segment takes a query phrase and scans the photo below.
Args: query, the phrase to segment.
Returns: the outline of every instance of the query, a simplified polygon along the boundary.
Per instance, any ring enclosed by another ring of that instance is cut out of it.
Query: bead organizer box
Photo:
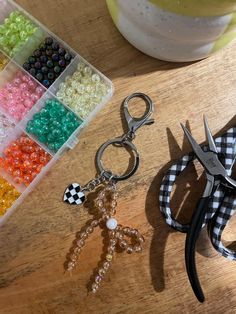
[[[0,226],[22,200],[34,187],[58,158],[68,149],[73,149],[78,142],[78,136],[82,130],[108,101],[112,97],[113,87],[111,81],[102,74],[79,55],[64,42],[48,30],[13,1],[9,0],[0,0],[0,127]]]

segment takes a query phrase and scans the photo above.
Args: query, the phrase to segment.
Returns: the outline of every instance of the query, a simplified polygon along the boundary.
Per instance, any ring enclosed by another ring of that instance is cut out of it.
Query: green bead
[[[77,119],[74,113],[70,111],[68,111],[66,115],[66,117],[72,121],[76,120]]]
[[[61,133],[60,130],[56,129],[55,128],[52,132],[52,135],[54,138],[59,137]]]
[[[43,125],[41,129],[42,129],[42,134],[47,134],[49,132],[49,128],[48,125]]]
[[[61,125],[59,121],[55,120],[54,119],[51,123],[54,129],[55,128],[59,128]]]
[[[34,122],[34,127],[37,127],[35,128],[40,127],[41,127],[41,120],[39,119],[35,119],[33,120]]]
[[[41,112],[37,112],[39,113],[35,113],[33,116],[33,120],[40,119],[41,119]]]
[[[60,149],[63,144],[62,144],[58,142],[57,141],[54,145],[56,151]]]
[[[47,140],[49,143],[53,143],[55,140],[55,138],[53,134],[51,133],[50,132],[47,136]]]
[[[65,107],[62,105],[61,105],[59,109],[59,112],[61,116],[65,115],[67,111]]]
[[[53,143],[48,143],[48,145],[47,145],[50,150],[55,151],[56,149],[55,148],[55,144]]]
[[[49,112],[50,116],[50,117],[54,118],[58,117],[58,110],[55,108],[51,108]]]
[[[70,129],[69,124],[64,124],[66,125],[62,125],[61,130],[63,133],[67,133],[66,134],[71,132]]]
[[[50,120],[46,117],[41,117],[41,119],[40,120],[42,125],[47,125],[49,121]]]
[[[46,136],[43,134],[41,134],[41,136],[40,134],[38,138],[40,142],[45,143],[47,142],[47,136]]]
[[[64,116],[61,121],[62,121],[62,124],[67,125],[69,122],[70,124],[70,119],[66,116]]]
[[[69,136],[61,136],[58,140],[57,142],[61,144],[62,145],[67,141],[68,137]]]
[[[48,118],[49,116],[49,110],[45,107],[41,109],[40,113],[41,117]]]
[[[34,127],[32,126],[27,125],[26,128],[26,132],[31,133],[35,132],[34,131]]]

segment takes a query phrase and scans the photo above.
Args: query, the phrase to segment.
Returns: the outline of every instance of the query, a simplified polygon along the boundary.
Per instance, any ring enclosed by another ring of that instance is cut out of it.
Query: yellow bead
[[[4,69],[6,65],[9,61],[9,59],[1,53],[0,54],[0,71]]]
[[[107,254],[106,256],[106,260],[109,262],[111,262],[111,261],[113,257],[111,254]]]
[[[7,182],[4,178],[0,177],[0,216],[4,215],[7,210],[8,209],[9,209],[20,195],[20,194],[12,185]]]

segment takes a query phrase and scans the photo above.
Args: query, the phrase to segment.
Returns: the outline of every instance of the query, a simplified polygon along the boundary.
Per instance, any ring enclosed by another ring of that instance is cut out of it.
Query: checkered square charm
[[[77,183],[73,183],[69,185],[65,191],[63,199],[63,201],[68,203],[71,205],[78,205],[82,204],[85,200],[85,195],[82,191],[81,193],[81,186]]]

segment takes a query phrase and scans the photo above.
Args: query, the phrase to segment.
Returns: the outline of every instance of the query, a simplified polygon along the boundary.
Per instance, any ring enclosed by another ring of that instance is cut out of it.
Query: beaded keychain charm
[[[138,168],[140,159],[139,154],[135,146],[132,142],[135,137],[135,133],[137,129],[144,125],[149,125],[155,122],[149,118],[153,112],[153,104],[150,98],[146,95],[142,93],[135,93],[124,99],[123,107],[125,118],[128,125],[128,132],[122,136],[107,141],[98,149],[96,157],[96,163],[98,171],[98,176],[82,187],[77,183],[73,183],[68,186],[64,194],[64,201],[70,204],[79,205],[85,201],[85,193],[95,190],[100,184],[104,187],[99,193],[95,201],[97,212],[97,217],[83,230],[78,234],[76,245],[71,249],[71,253],[68,261],[67,268],[68,271],[73,270],[77,263],[78,256],[82,249],[88,236],[93,232],[95,227],[99,226],[103,227],[106,226],[109,245],[106,251],[105,259],[99,268],[92,284],[92,291],[95,293],[98,289],[102,280],[110,266],[116,250],[124,250],[128,253],[137,252],[141,252],[144,239],[138,230],[132,228],[119,225],[114,217],[116,210],[118,194],[116,191],[116,182],[126,180],[134,174]],[[105,150],[109,145],[113,145],[126,148],[134,155],[134,163],[132,169],[127,173],[120,176],[116,175],[111,171],[104,168],[101,159]],[[128,108],[128,102],[134,98],[141,98],[146,102],[147,109],[144,115],[140,118],[135,118],[130,115]],[[128,237],[130,240],[128,243]]]

